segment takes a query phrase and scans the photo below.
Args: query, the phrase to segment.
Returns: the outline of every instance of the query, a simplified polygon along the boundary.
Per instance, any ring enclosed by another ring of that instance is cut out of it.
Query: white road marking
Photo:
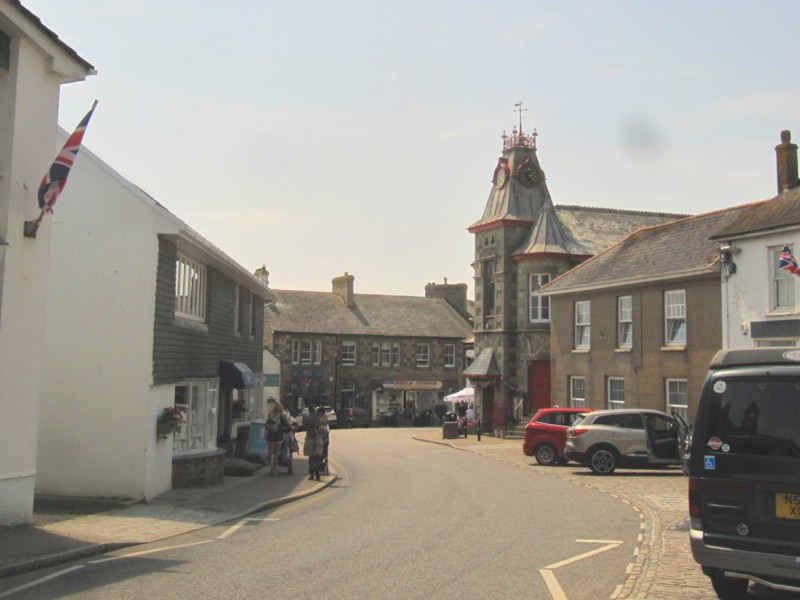
[[[5,598],[17,593],[61,576],[84,567],[84,565],[77,565],[72,567],[56,572],[39,579],[9,590],[0,594],[0,598]]]
[[[89,564],[98,564],[111,561],[135,557],[159,552],[176,549],[200,545],[212,542],[213,540],[204,540],[202,541],[179,545],[165,547],[147,550],[116,556],[108,557],[87,562]]]
[[[551,594],[553,600],[568,600],[563,590],[560,586],[553,572],[556,569],[571,564],[617,547],[623,544],[623,541],[613,540],[592,540],[580,539],[575,542],[586,543],[597,543],[604,544],[604,546],[558,562],[541,569],[540,572]]]
[[[231,535],[240,529],[245,524],[250,521],[255,522],[276,521],[281,520],[276,518],[263,518],[261,519],[247,518],[240,521],[217,537],[218,540],[224,539]]]
[[[553,600],[567,600],[566,596],[559,584],[553,572],[548,569],[541,569],[540,572],[552,596]]]

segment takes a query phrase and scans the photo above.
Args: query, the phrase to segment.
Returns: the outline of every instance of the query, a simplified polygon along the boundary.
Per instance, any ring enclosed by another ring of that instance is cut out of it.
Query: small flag
[[[784,245],[779,258],[778,267],[780,269],[788,271],[793,274],[800,276],[800,269],[797,262],[788,245]]]
[[[96,99],[91,109],[81,121],[68,139],[41,182],[38,192],[38,200],[39,206],[44,212],[53,213],[52,209],[59,195],[63,190],[66,184],[68,176],[77,156],[87,127],[97,104]]]

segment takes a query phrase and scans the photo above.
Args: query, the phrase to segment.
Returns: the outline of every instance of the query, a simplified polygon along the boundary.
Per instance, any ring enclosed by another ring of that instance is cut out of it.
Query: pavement
[[[250,476],[226,476],[221,484],[209,487],[172,489],[147,502],[126,503],[84,498],[37,497],[34,504],[33,526],[0,527],[0,579],[22,573],[129,546],[157,541],[246,516],[255,512],[297,500],[318,492],[331,485],[337,478],[334,472],[318,481],[309,481],[307,458],[295,455],[292,475],[287,475],[282,467],[276,477],[269,477],[269,467],[260,468]]]
[[[172,489],[150,501],[119,506],[83,499],[36,498],[33,526],[0,527],[0,579],[17,574],[128,546],[156,541],[242,517],[260,510],[296,500],[320,491],[334,482],[337,475],[324,476],[319,483],[307,479],[307,459],[296,456],[293,475],[282,474],[271,478],[266,467],[247,477],[225,476],[223,484],[205,488]],[[641,520],[638,547],[627,549],[631,554],[625,581],[614,592],[611,600],[672,600],[676,597],[693,600],[713,600],[717,598],[709,582],[691,556],[688,535],[687,483],[679,468],[654,471],[620,470],[613,476],[593,476],[588,469],[574,465],[544,468],[522,453],[520,440],[502,439],[488,436],[443,440],[441,428],[413,428],[408,433],[416,440],[446,445],[452,448],[598,489],[632,505]]]

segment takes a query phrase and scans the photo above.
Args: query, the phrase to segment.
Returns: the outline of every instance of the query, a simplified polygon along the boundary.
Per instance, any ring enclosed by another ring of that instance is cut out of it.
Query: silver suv
[[[645,468],[656,466],[681,464],[679,449],[686,431],[685,423],[660,411],[644,409],[616,409],[591,412],[567,430],[565,453],[567,459],[589,467],[594,473],[604,475],[611,474],[619,467]]]

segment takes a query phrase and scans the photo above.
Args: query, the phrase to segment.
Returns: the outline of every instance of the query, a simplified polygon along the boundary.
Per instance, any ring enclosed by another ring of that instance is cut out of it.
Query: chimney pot
[[[781,143],[775,147],[776,152],[777,174],[778,193],[785,191],[796,185],[798,180],[798,164],[797,153],[798,145],[791,143],[791,133],[788,129],[780,132]]]

